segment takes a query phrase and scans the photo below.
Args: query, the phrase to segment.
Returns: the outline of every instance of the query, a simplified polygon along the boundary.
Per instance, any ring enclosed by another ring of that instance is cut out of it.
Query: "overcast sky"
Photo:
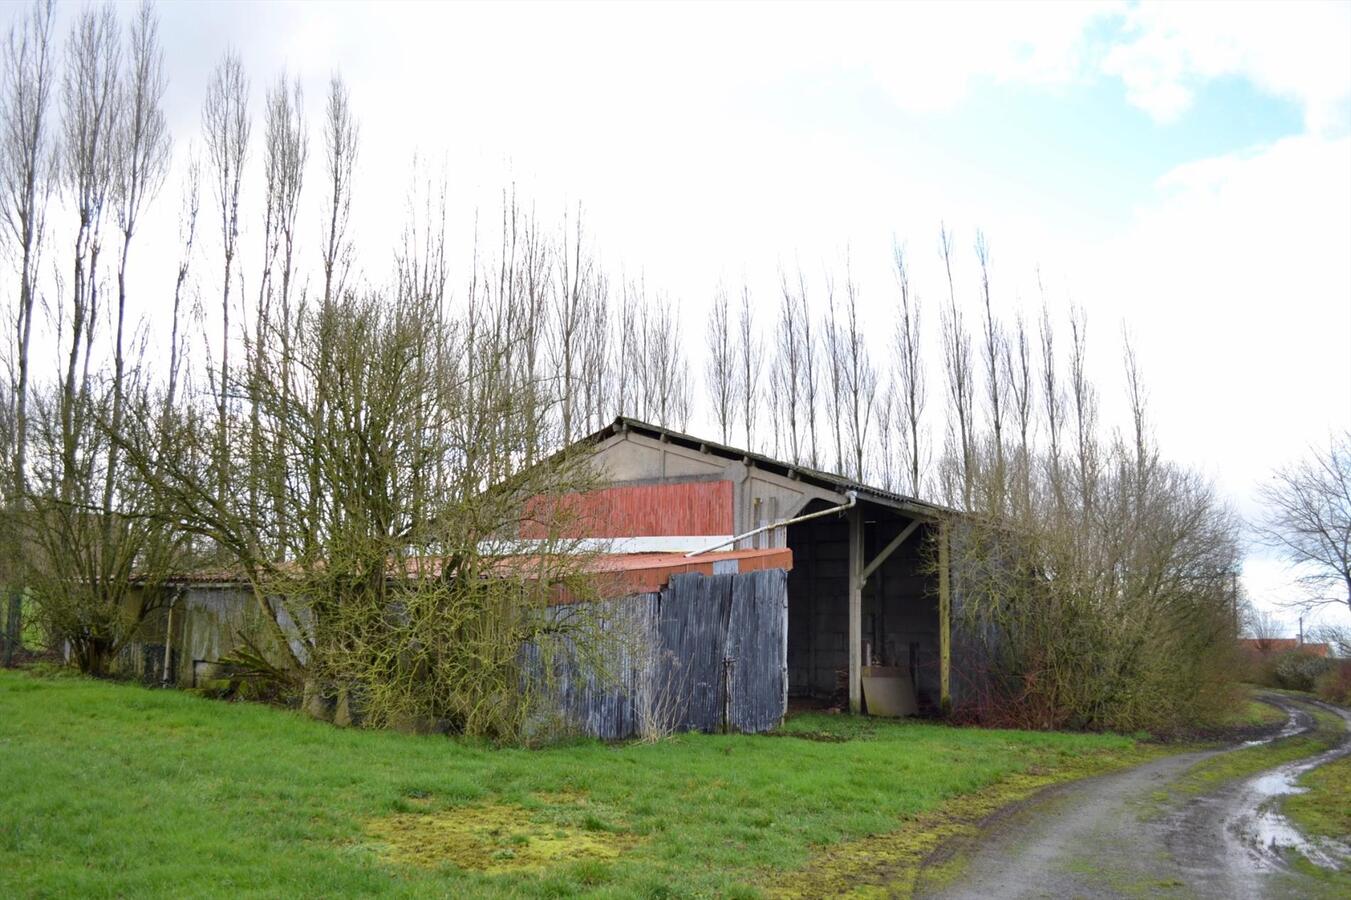
[[[888,266],[893,238],[908,246],[922,297],[938,301],[937,231],[944,220],[966,254],[979,227],[993,248],[995,304],[1006,314],[1040,304],[1035,275],[1039,266],[1053,306],[1084,305],[1107,412],[1117,409],[1120,334],[1132,332],[1148,383],[1163,452],[1208,472],[1243,515],[1253,516],[1252,490],[1272,469],[1351,420],[1351,3],[943,5],[502,5],[161,3],[162,31],[171,78],[167,100],[179,163],[199,139],[201,102],[210,70],[229,47],[240,51],[252,80],[257,148],[263,91],[284,69],[302,78],[315,134],[328,74],[340,69],[349,84],[363,132],[355,210],[366,275],[381,278],[398,232],[414,154],[449,175],[452,235],[464,260],[477,207],[490,216],[497,194],[511,181],[550,218],[580,200],[606,262],[637,273],[680,304],[690,344],[702,344],[703,318],[719,280],[748,283],[768,307],[780,267],[802,265],[810,277],[851,258],[876,335],[888,331],[894,290]],[[165,189],[132,271],[152,323],[171,280],[176,187]],[[1244,570],[1248,588],[1266,604],[1294,596],[1288,572],[1257,552]],[[318,231],[318,190],[310,192],[313,249]],[[66,2],[57,21],[61,35],[78,4]],[[255,148],[252,187],[262,180]]]

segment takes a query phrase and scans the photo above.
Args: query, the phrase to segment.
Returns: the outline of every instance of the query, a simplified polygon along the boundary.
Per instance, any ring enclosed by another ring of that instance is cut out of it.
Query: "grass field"
[[[0,896],[326,895],[637,896],[754,895],[792,882],[783,873],[820,866],[838,848],[933,827],[947,810],[977,797],[997,797],[1002,785],[1041,782],[1132,761],[1148,751],[1119,736],[988,731],[822,716],[792,718],[781,736],[684,735],[653,745],[585,742],[543,750],[496,749],[430,736],[340,730],[265,706],[223,703],[133,686],[0,672],[0,871]]]
[[[1281,724],[1285,721],[1286,715],[1281,709],[1248,696],[1236,710],[1221,723],[1226,726],[1239,727],[1262,727]]]

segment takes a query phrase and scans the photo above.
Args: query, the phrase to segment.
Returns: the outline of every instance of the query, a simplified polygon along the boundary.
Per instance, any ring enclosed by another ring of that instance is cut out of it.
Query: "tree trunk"
[[[21,642],[22,626],[22,590],[14,589],[10,592],[3,645],[3,666],[7,668],[12,667]]]
[[[311,717],[323,721],[331,721],[331,717],[323,696],[323,692],[321,686],[316,678],[312,676],[308,676],[304,679],[302,697],[302,710]]]
[[[337,699],[332,721],[335,726],[342,727],[350,727],[353,723],[351,712],[349,690],[344,686],[339,686],[337,693]]]

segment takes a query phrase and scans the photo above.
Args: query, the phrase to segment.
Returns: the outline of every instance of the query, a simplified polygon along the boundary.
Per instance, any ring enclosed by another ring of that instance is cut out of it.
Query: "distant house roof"
[[[1255,652],[1263,654],[1285,653],[1292,651],[1297,651],[1312,656],[1324,658],[1330,656],[1330,646],[1326,643],[1301,643],[1298,639],[1290,638],[1245,638],[1239,640],[1240,646]]]
[[[621,415],[614,422],[597,432],[582,439],[580,443],[598,443],[615,435],[631,432],[713,454],[734,461],[746,461],[762,469],[834,492],[854,491],[863,499],[889,506],[920,517],[932,519],[957,514],[957,510],[861,482],[844,476],[781,460],[762,454],[733,447]]]

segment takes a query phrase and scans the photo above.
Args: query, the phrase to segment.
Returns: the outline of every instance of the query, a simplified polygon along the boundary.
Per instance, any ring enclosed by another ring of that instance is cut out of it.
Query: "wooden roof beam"
[[[921,523],[921,519],[915,518],[885,548],[881,550],[875,558],[865,566],[861,574],[861,581],[866,584],[868,579],[915,531]]]

